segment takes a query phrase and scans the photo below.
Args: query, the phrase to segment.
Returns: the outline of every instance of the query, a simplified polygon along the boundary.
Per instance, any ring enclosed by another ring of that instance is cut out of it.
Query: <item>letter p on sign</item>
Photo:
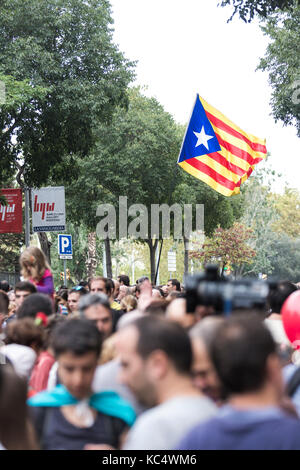
[[[58,236],[58,253],[60,257],[66,257],[64,256],[72,257],[72,236],[70,235],[61,234],[59,235]]]

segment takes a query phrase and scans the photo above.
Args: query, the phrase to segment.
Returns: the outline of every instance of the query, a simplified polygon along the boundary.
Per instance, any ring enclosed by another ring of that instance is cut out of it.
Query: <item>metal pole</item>
[[[66,259],[64,259],[64,285],[67,286],[67,282],[66,271]]]
[[[26,187],[24,188],[25,196],[25,243],[26,247],[29,247],[30,245],[30,199],[29,201],[30,193],[30,188]]]
[[[105,242],[103,242],[103,277],[107,278],[107,270],[106,259],[106,255]]]

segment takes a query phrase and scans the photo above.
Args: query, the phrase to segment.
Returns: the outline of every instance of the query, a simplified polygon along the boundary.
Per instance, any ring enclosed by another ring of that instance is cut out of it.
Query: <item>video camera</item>
[[[187,312],[191,313],[195,312],[197,306],[212,306],[217,314],[229,315],[233,310],[242,309],[246,309],[265,310],[270,287],[270,282],[249,278],[233,281],[227,279],[220,276],[218,270],[218,266],[214,265],[208,265],[203,273],[187,277],[185,285],[187,305]]]

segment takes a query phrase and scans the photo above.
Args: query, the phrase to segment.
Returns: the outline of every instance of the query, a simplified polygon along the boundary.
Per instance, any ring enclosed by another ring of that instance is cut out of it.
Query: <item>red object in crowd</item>
[[[282,307],[281,312],[283,325],[287,336],[291,343],[294,349],[300,349],[300,290],[294,292],[287,298]]]

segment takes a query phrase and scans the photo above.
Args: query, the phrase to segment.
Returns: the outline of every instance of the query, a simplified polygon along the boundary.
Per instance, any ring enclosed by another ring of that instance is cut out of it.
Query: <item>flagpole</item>
[[[177,162],[178,165],[179,160],[182,150],[185,140],[189,127],[189,126],[192,116],[197,100],[199,96],[199,94],[197,93],[195,102],[192,108],[192,110],[190,114],[190,118],[189,118],[185,133],[183,138],[179,154]]]

